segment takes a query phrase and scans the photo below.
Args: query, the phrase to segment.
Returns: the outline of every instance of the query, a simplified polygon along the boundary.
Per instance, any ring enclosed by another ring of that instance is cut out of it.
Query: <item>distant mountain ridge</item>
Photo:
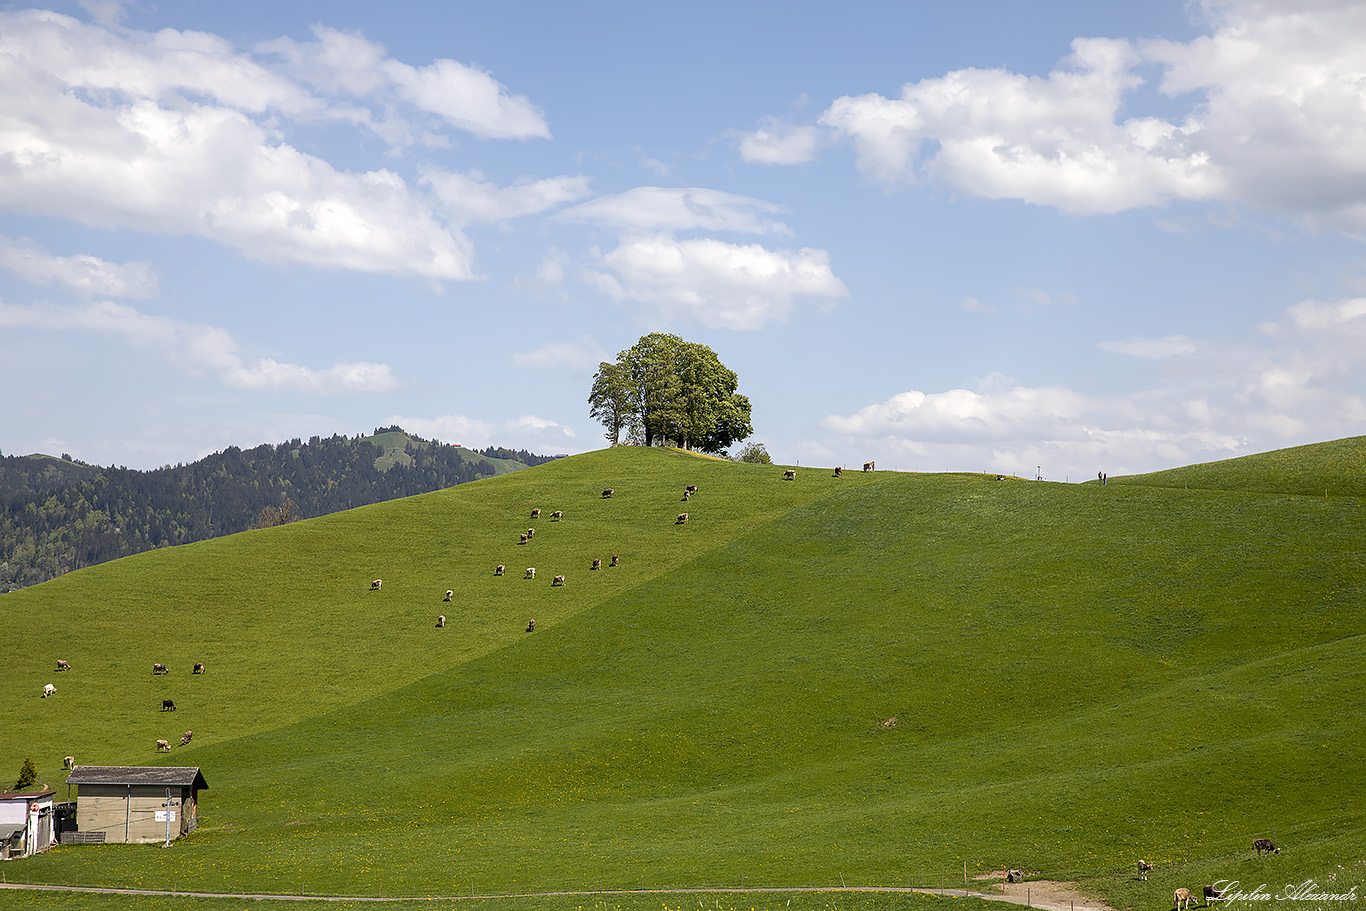
[[[39,583],[70,571],[160,547],[190,543],[224,535],[432,491],[550,461],[551,457],[493,447],[480,451],[423,439],[396,427],[378,428],[372,436],[296,439],[246,450],[233,446],[192,463],[145,471],[118,467],[101,468],[63,456],[36,455],[0,457],[0,592]]]

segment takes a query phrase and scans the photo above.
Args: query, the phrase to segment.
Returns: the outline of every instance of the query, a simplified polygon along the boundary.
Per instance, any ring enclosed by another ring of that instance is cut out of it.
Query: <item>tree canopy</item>
[[[616,362],[601,362],[589,394],[590,415],[606,427],[605,437],[615,446],[624,436],[651,446],[660,441],[716,454],[752,435],[750,399],[737,392],[738,376],[723,365],[709,346],[685,341],[674,334],[654,333],[642,337],[631,349],[620,352]]]

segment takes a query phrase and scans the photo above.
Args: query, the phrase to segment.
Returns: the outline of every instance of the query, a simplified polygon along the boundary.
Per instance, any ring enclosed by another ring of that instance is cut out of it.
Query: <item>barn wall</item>
[[[106,843],[163,842],[166,836],[167,824],[165,818],[158,819],[156,814],[165,812],[166,786],[142,786],[82,784],[78,786],[77,825],[81,833],[104,831]],[[194,801],[188,798],[189,789],[173,786],[170,791],[175,804],[169,809],[176,815],[169,828],[173,839],[190,829],[184,811],[194,812]]]

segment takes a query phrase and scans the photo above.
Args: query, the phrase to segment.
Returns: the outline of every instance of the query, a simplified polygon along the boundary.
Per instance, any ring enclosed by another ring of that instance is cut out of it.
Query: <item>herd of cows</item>
[[[168,675],[169,671],[166,665],[158,662],[153,664],[152,676]],[[57,659],[56,672],[72,671],[72,665],[66,659]],[[169,752],[171,748],[169,741],[165,739],[157,739],[156,744],[156,752]],[[165,698],[162,701],[161,711],[175,711],[176,707],[173,699]],[[55,684],[49,683],[43,687],[42,697],[46,698],[56,694]],[[184,746],[191,742],[194,730],[187,730],[181,737],[180,745]],[[193,665],[192,674],[198,675],[205,673],[205,663],[198,662]],[[63,766],[67,770],[75,769],[75,759],[71,756],[65,756]]]
[[[1174,892],[1174,911],[1184,911],[1193,906],[1198,907],[1202,897],[1206,908],[1213,901],[1221,901],[1225,899],[1224,892],[1212,885],[1203,885],[1200,898],[1190,888],[1178,887]],[[1262,837],[1254,840],[1253,845],[1259,858],[1265,854],[1279,854],[1281,849],[1270,839]],[[1154,865],[1141,859],[1137,863],[1138,879],[1146,881]]]
[[[529,545],[535,538],[538,530],[533,526],[518,532],[518,545]],[[682,498],[684,502],[690,501],[699,489],[698,484],[689,484],[684,487]],[[554,574],[551,582],[552,588],[566,585],[566,574]],[[691,516],[689,512],[681,512],[676,515],[675,525],[684,525],[690,522]],[[377,578],[371,581],[369,588],[372,592],[383,590],[383,579]],[[614,487],[606,487],[601,492],[601,499],[613,499],[616,492]],[[551,521],[560,522],[564,517],[564,510],[554,510],[548,514]],[[795,481],[797,473],[795,469],[784,469],[783,480]],[[524,572],[523,579],[532,580],[536,578],[536,567],[527,567]],[[447,615],[439,614],[436,619],[435,628],[446,628]],[[590,570],[600,570],[603,565],[602,558],[591,558]],[[493,575],[501,577],[506,574],[506,564],[496,564]],[[529,515],[532,520],[540,518],[543,512],[541,507],[533,507]],[[608,566],[619,567],[621,558],[619,554],[612,554]],[[867,472],[875,471],[875,461],[863,462],[862,471]],[[443,602],[451,602],[454,596],[454,590],[446,589],[444,595]],[[527,623],[526,632],[535,631],[535,619]],[[834,472],[835,477],[840,477],[843,471],[842,467],[835,467]]]
[[[535,539],[537,532],[535,526],[527,528],[525,532],[518,532],[519,538],[518,545],[527,545]],[[685,487],[682,500],[687,501],[698,491],[698,485],[690,484]],[[566,574],[553,574],[551,583],[552,587],[564,586],[566,582]],[[589,564],[590,571],[600,570],[603,566],[603,558],[593,557]],[[522,579],[535,580],[537,573],[537,567],[526,567]],[[564,519],[564,510],[555,510],[549,513],[549,518],[553,521],[558,522]],[[383,580],[378,578],[370,582],[370,591],[383,591]],[[502,577],[506,575],[506,564],[497,564],[494,568],[493,576]],[[615,488],[610,487],[602,489],[601,499],[612,499],[615,494]],[[618,568],[621,564],[621,554],[612,554],[608,566]],[[436,619],[435,628],[446,628],[447,618],[444,614],[439,614]],[[540,518],[543,512],[541,507],[533,507],[528,514],[532,520]],[[448,588],[444,593],[443,602],[451,602],[454,596],[454,590]],[[526,627],[526,632],[534,632],[536,628],[536,621],[530,618]],[[676,524],[686,523],[689,517],[687,513],[682,513],[677,517]]]

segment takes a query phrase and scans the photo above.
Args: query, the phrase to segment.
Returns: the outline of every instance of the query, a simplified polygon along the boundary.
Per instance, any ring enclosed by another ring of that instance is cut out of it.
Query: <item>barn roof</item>
[[[67,778],[67,784],[103,784],[169,786],[189,786],[199,790],[208,788],[207,783],[198,767],[137,767],[79,766]]]
[[[48,790],[36,792],[10,792],[0,793],[0,800],[14,800],[18,799],[33,800],[38,800],[54,795],[56,791]]]

